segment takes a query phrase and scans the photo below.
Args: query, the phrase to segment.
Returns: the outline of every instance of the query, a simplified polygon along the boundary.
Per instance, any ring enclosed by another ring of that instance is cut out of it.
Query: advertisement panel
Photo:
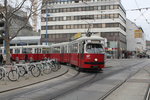
[[[142,38],[142,32],[143,34],[142,30],[135,30],[134,33],[134,37],[137,38]]]

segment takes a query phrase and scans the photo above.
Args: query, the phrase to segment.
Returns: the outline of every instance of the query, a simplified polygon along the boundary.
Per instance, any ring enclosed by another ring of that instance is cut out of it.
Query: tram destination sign
[[[101,43],[101,41],[99,40],[88,40],[88,42],[93,43]]]

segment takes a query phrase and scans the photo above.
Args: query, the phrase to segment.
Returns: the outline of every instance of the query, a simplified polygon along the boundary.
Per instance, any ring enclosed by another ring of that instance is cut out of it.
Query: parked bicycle
[[[43,72],[45,74],[50,74],[52,71],[51,67],[45,62],[47,61],[42,61],[38,63],[35,63],[36,67],[39,67],[42,73]]]
[[[53,72],[54,72],[58,71],[61,67],[59,63],[54,59],[50,60],[47,60],[46,63],[51,67]]]
[[[19,72],[19,74],[22,78],[25,74],[27,74],[31,73],[32,76],[37,77],[41,74],[41,71],[39,67],[38,67],[33,63],[29,63],[27,64],[16,64],[17,68],[18,66]]]
[[[7,77],[10,81],[17,81],[19,79],[20,75],[19,74],[19,70],[17,66],[13,65],[6,65],[1,67],[0,68],[0,80],[1,80]]]

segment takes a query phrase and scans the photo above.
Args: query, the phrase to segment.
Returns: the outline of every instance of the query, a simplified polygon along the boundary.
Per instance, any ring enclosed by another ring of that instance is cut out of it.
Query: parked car
[[[112,55],[108,53],[105,53],[106,58],[112,58]]]
[[[142,58],[148,57],[149,56],[145,53],[139,53],[138,55],[137,53],[137,57]]]

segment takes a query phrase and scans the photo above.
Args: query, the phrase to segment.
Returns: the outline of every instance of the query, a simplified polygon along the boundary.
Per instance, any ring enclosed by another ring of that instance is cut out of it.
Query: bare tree
[[[34,3],[33,1],[35,0],[15,0],[11,1],[13,0],[4,0],[4,4],[0,8],[0,14],[3,14],[4,24],[5,22],[4,26],[4,30],[5,28],[4,32],[1,32],[0,34],[2,38],[3,38],[5,42],[6,56],[6,64],[10,64],[10,41],[18,35],[21,31],[22,30],[29,26],[29,20],[33,14],[37,12],[37,11],[41,9],[40,5],[36,12],[33,9]],[[14,3],[13,1],[16,1],[14,2],[16,3],[12,5],[14,6],[10,6],[10,3]],[[18,20],[19,18],[19,22]]]

